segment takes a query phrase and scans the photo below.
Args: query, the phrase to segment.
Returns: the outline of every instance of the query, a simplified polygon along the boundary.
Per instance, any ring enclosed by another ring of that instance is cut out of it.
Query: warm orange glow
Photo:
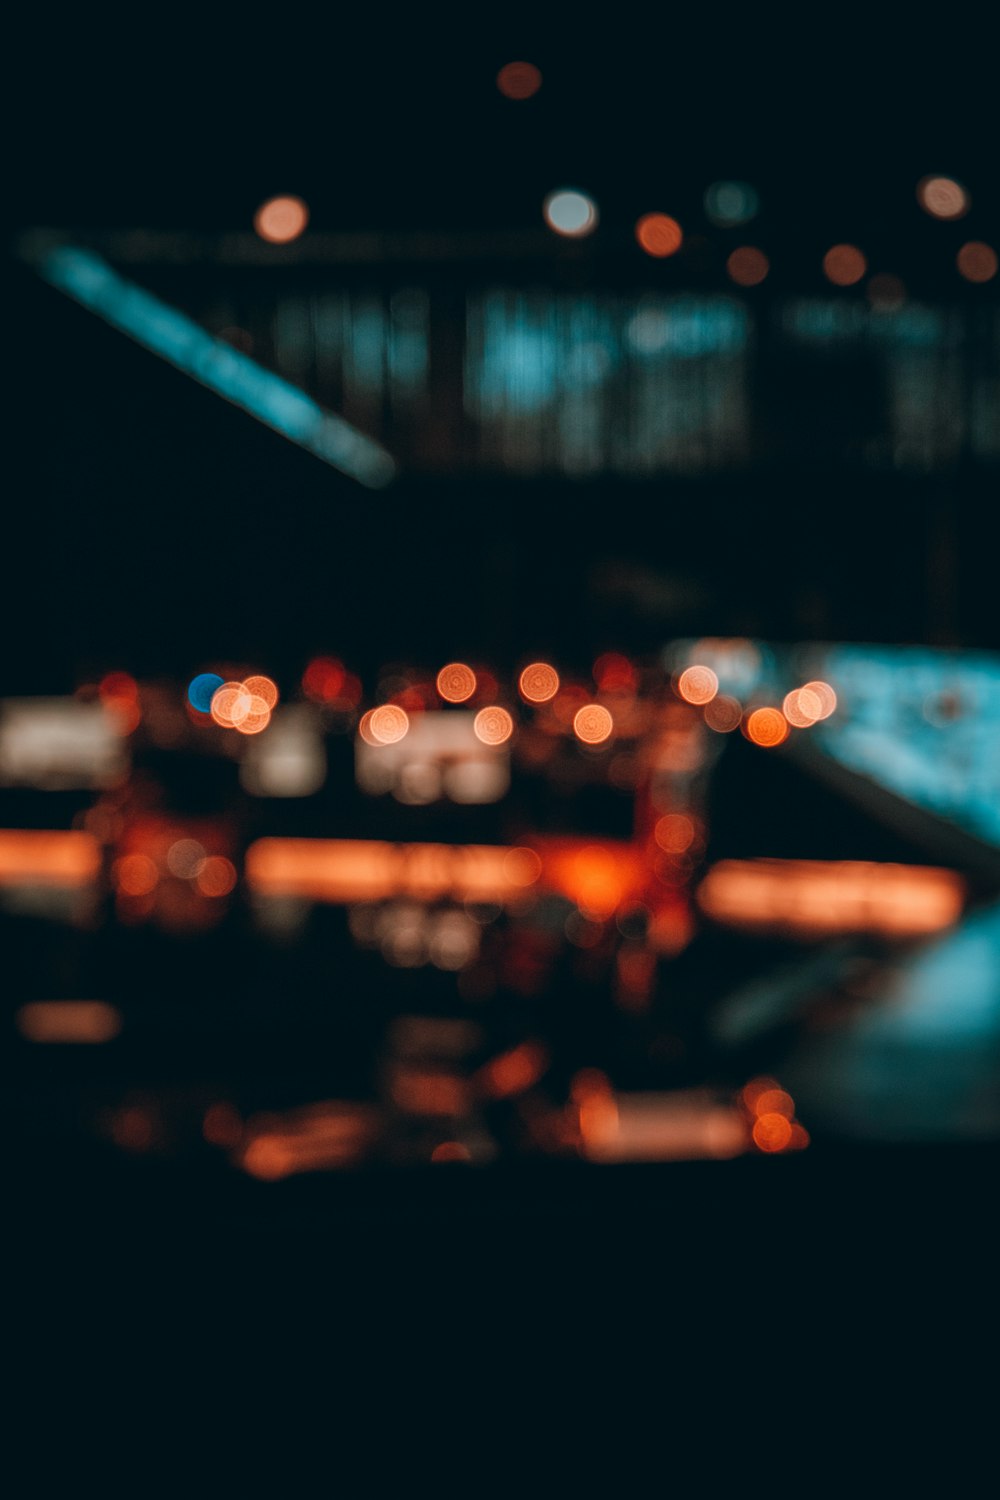
[[[542,862],[535,851],[526,847],[514,847],[505,853],[503,861],[503,872],[513,887],[527,887],[538,881],[542,871]]]
[[[799,934],[808,938],[831,933],[876,932],[892,938],[931,933],[952,926],[961,915],[965,894],[964,884],[956,873],[938,868],[853,861],[757,860],[722,860],[713,867],[697,891],[698,904],[712,919],[741,927]]]
[[[100,848],[92,835],[82,831],[55,832],[30,830],[0,830],[0,884],[30,884],[75,887],[87,885],[98,875],[100,867]]]
[[[253,220],[256,233],[267,242],[277,244],[289,243],[299,237],[305,229],[309,220],[308,208],[301,198],[291,195],[282,195],[269,199],[258,208]]]
[[[612,716],[609,711],[600,704],[589,703],[578,709],[573,718],[573,730],[579,740],[585,744],[594,745],[605,742],[611,736],[614,726]]]
[[[703,705],[709,703],[718,693],[718,676],[712,669],[703,665],[693,665],[683,671],[677,681],[677,690],[680,696],[693,705]]]
[[[196,873],[196,885],[202,895],[212,898],[220,898],[229,894],[235,887],[237,880],[237,872],[231,861],[223,856],[212,855],[204,859]]]
[[[771,707],[765,707],[754,710],[746,720],[746,736],[754,743],[761,747],[772,748],[782,744],[789,734],[789,725],[781,711]]]
[[[213,722],[225,728],[233,728],[251,713],[252,696],[243,683],[234,681],[223,684],[212,696],[210,709]]]
[[[244,864],[247,884],[262,895],[304,897],[332,903],[377,900],[406,894],[421,900],[451,899],[459,901],[506,903],[522,901],[525,888],[540,877],[540,861],[532,849],[487,845],[393,844],[376,841],[265,838],[249,846]]]
[[[234,722],[233,727],[240,733],[247,735],[253,735],[261,732],[268,727],[271,720],[271,712],[263,698],[255,694],[248,694],[249,700],[249,708],[247,713]]]
[[[497,76],[496,83],[500,93],[510,100],[519,101],[528,99],[538,92],[542,82],[541,72],[534,64],[524,61],[513,61],[501,68]]]
[[[768,257],[756,247],[744,246],[736,249],[727,257],[726,268],[731,280],[738,285],[746,287],[758,285],[767,277],[770,267]]]
[[[431,1152],[431,1163],[468,1163],[472,1161],[472,1157],[468,1148],[459,1142],[453,1141],[446,1141],[441,1143]]]
[[[436,685],[439,696],[447,702],[458,703],[464,702],[474,695],[477,685],[476,673],[468,666],[462,663],[454,662],[443,667],[437,674]]]
[[[525,667],[520,674],[519,683],[519,690],[524,701],[535,703],[543,703],[553,698],[559,689],[560,679],[556,670],[549,664],[542,662],[536,662]]]
[[[656,843],[666,852],[672,854],[682,853],[689,849],[694,840],[696,833],[695,826],[690,818],[681,813],[670,813],[661,817],[655,825],[654,836]]]
[[[794,1117],[795,1108],[793,1098],[785,1091],[779,1088],[770,1088],[762,1091],[757,1095],[753,1107],[754,1112],[758,1117],[767,1114],[779,1114],[791,1121]]]
[[[847,244],[837,244],[827,251],[823,258],[823,270],[829,281],[838,286],[847,286],[854,285],[863,278],[867,269],[867,262],[865,256],[857,247]]]
[[[367,723],[368,732],[374,744],[385,745],[397,743],[405,736],[409,728],[409,718],[404,709],[394,704],[386,704],[372,710]]]
[[[22,1006],[16,1013],[16,1025],[21,1034],[29,1041],[43,1043],[97,1044],[107,1042],[120,1033],[123,1019],[114,1007],[102,1001],[35,1001]]]
[[[759,1076],[749,1081],[741,1091],[741,1098],[748,1111],[757,1114],[756,1106],[757,1102],[766,1092],[775,1090],[779,1087],[777,1081],[769,1076]]]
[[[985,242],[971,241],[961,247],[956,258],[956,264],[961,275],[968,281],[979,284],[987,283],[996,276],[998,268],[998,257],[993,248]]]
[[[643,251],[656,258],[666,258],[676,253],[681,247],[683,240],[683,232],[677,221],[668,215],[661,213],[649,213],[640,218],[635,227],[636,238]]]
[[[965,189],[956,181],[947,177],[934,175],[922,178],[917,187],[917,198],[922,208],[933,217],[944,220],[957,220],[966,214],[970,206],[969,196]]]
[[[482,1094],[491,1099],[511,1097],[524,1092],[538,1082],[548,1066],[548,1053],[540,1043],[527,1041],[496,1057],[478,1071],[475,1080]]]
[[[371,719],[375,710],[367,710],[362,716],[358,724],[358,733],[361,739],[367,744],[373,747],[377,746],[382,742],[375,738],[371,731]]]
[[[742,707],[736,699],[726,695],[717,695],[704,707],[704,721],[709,728],[718,733],[729,733],[738,728],[742,719]]]
[[[258,675],[248,677],[243,684],[245,688],[250,694],[262,699],[266,709],[272,710],[276,707],[279,696],[278,688],[273,680],[266,676]]]
[[[837,693],[829,683],[821,680],[814,680],[806,683],[799,693],[798,705],[803,712],[810,712],[814,698],[819,704],[819,711],[816,716],[819,721],[830,717],[837,708]]]
[[[503,707],[493,705],[482,709],[476,714],[473,726],[476,737],[483,743],[490,746],[500,745],[510,739],[514,728],[513,718]]]
[[[123,895],[136,897],[149,894],[159,882],[159,871],[155,862],[143,854],[133,853],[124,855],[115,862],[112,868],[112,878],[117,890]]]
[[[782,711],[785,717],[792,726],[800,729],[810,727],[822,717],[822,701],[816,693],[809,689],[795,689],[788,693],[783,700]]]
[[[244,1171],[263,1180],[276,1180],[294,1173],[354,1165],[363,1154],[377,1127],[377,1117],[370,1108],[352,1103],[329,1101],[275,1114],[260,1116],[248,1122],[242,1136],[246,1142],[239,1159]]]
[[[766,1113],[759,1116],[753,1126],[753,1141],[760,1150],[767,1153],[777,1153],[787,1148],[792,1140],[792,1126],[788,1118],[779,1113]]]
[[[125,735],[133,733],[141,721],[141,713],[138,700],[138,684],[129,674],[122,672],[110,672],[104,677],[98,687],[98,693],[105,708],[112,716],[119,733]]]

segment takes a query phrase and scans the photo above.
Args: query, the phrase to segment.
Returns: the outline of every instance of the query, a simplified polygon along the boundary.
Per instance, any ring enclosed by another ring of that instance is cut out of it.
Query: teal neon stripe
[[[301,390],[208,333],[190,318],[117,274],[96,253],[64,245],[46,252],[35,264],[43,279],[178,369],[282,435],[369,488],[383,488],[395,477],[396,464],[388,452],[340,417],[325,410]]]

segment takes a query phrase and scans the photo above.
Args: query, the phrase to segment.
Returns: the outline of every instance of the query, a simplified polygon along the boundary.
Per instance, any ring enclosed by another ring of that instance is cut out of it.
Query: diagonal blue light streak
[[[43,279],[152,352],[274,430],[371,489],[384,487],[395,477],[396,465],[389,453],[342,418],[325,410],[304,392],[204,330],[190,318],[119,275],[93,252],[68,245],[47,250],[34,264]]]

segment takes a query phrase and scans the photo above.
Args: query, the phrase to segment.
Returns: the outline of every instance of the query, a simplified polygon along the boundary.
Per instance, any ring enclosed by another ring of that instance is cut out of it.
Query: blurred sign
[[[85,703],[72,698],[9,699],[0,704],[0,784],[30,786],[48,790],[104,788],[117,784],[128,769],[127,749],[114,719],[100,703]]]
[[[478,739],[474,730],[475,713],[460,711],[422,713],[411,718],[404,736],[394,743],[371,745],[359,736],[356,745],[356,778],[360,789],[375,795],[391,791],[400,802],[425,805],[443,798],[462,804],[492,803],[503,797],[510,786],[510,762],[506,748],[487,745]]]

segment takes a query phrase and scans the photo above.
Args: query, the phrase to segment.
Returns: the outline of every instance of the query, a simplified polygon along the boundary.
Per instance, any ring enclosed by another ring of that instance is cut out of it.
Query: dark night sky
[[[919,282],[945,231],[917,209],[913,185],[928,170],[955,174],[974,194],[968,232],[989,239],[1000,229],[993,160],[995,134],[983,39],[954,18],[946,35],[841,11],[781,22],[745,10],[660,23],[609,21],[570,31],[506,21],[472,31],[389,19],[283,22],[264,32],[241,21],[188,23],[162,15],[103,30],[88,16],[21,21],[13,39],[9,136],[16,143],[5,193],[13,227],[246,229],[260,199],[277,190],[303,194],[316,229],[537,229],[542,196],[560,183],[586,187],[601,205],[602,230],[627,240],[637,214],[660,207],[692,222],[709,180],[741,176],[759,187],[764,207],[754,236],[783,255],[790,288],[830,241],[857,237]],[[214,652],[251,652],[277,666],[309,650],[342,646],[366,663],[410,651],[478,650],[501,661],[523,648],[588,654],[611,644],[640,647],[682,629],[782,634],[810,628],[783,583],[797,551],[825,538],[814,631],[917,640],[932,627],[925,554],[939,500],[896,486],[877,515],[867,491],[839,494],[816,475],[806,515],[800,480],[715,489],[716,548],[687,609],[653,620],[595,594],[595,578],[606,558],[648,559],[675,573],[702,531],[701,492],[676,490],[672,526],[648,526],[649,495],[589,488],[480,487],[412,482],[377,501],[130,346],[16,267],[8,269],[8,327],[19,373],[13,443],[22,484],[8,521],[10,567],[3,621],[22,647],[8,670],[18,688],[59,686],[89,662],[182,672]],[[538,62],[545,80],[538,98],[513,106],[493,85],[498,66],[518,56]],[[975,544],[973,495],[957,543],[971,570],[963,595],[975,600],[983,553]],[[988,644],[984,609],[962,628],[971,643]],[[267,560],[267,587],[249,586],[262,557]],[[835,528],[813,519],[836,506]]]

